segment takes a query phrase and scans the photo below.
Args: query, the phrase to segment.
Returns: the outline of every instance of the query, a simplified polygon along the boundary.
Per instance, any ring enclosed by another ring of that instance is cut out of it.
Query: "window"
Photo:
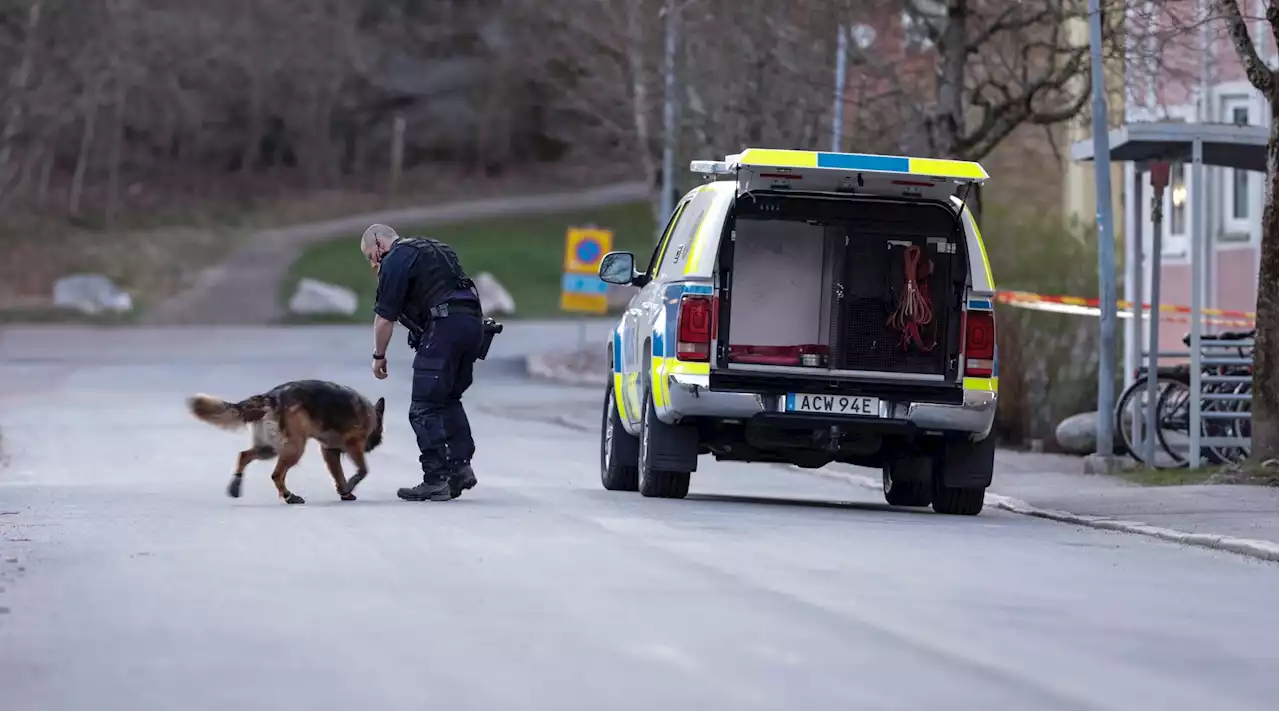
[[[1222,221],[1221,230],[1216,230],[1221,241],[1244,241],[1257,229],[1255,217],[1257,213],[1254,180],[1251,171],[1236,169],[1225,169],[1220,171],[1222,176]],[[1222,99],[1221,120],[1234,125],[1251,125],[1252,121],[1251,102],[1247,96],[1235,96]]]
[[[682,271],[687,260],[693,237],[711,208],[715,195],[712,190],[702,190],[687,203],[663,251],[657,274],[658,278],[667,279]]]
[[[1171,167],[1168,193],[1169,191],[1171,207],[1169,211],[1168,228],[1168,234],[1181,236],[1187,234],[1187,211],[1188,189],[1187,191],[1185,165],[1181,163],[1174,163]]]
[[[688,200],[678,204],[671,217],[661,238],[655,247],[646,271],[652,279],[657,276],[659,260],[671,238],[675,226],[688,205]]]

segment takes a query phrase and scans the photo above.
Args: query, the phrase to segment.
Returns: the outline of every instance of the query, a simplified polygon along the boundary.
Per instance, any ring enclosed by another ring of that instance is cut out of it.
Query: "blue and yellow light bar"
[[[966,180],[983,181],[990,177],[978,162],[885,155],[752,148],[744,150],[735,160],[732,156],[727,162],[744,167],[813,168],[867,172],[893,173]]]

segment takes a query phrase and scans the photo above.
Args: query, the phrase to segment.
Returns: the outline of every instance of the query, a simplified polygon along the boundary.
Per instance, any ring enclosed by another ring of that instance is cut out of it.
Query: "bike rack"
[[[1239,385],[1252,383],[1252,377],[1239,375],[1211,375],[1203,372],[1205,366],[1250,366],[1253,358],[1241,356],[1237,353],[1223,354],[1226,350],[1252,349],[1255,340],[1223,340],[1210,335],[1200,335],[1200,368],[1191,370],[1191,392],[1199,397],[1200,407],[1193,407],[1189,433],[1190,439],[1189,466],[1193,468],[1201,464],[1201,448],[1207,446],[1247,448],[1250,444],[1250,438],[1240,437],[1201,436],[1201,428],[1204,420],[1225,420],[1248,421],[1252,424],[1251,409],[1252,395],[1251,391],[1243,393],[1206,391],[1205,385],[1230,384]],[[1217,402],[1248,402],[1248,410],[1205,411],[1203,404]]]
[[[1252,357],[1239,355],[1236,351],[1253,349],[1255,343],[1254,339],[1221,339],[1212,334],[1202,334],[1200,338],[1199,358],[1193,358],[1191,351],[1160,351],[1156,353],[1156,362],[1163,364],[1168,361],[1189,365],[1190,392],[1196,394],[1199,406],[1191,402],[1188,426],[1188,466],[1195,468],[1202,463],[1201,451],[1205,447],[1227,447],[1248,448],[1251,442],[1249,437],[1203,436],[1202,431],[1206,421],[1247,421],[1252,424],[1251,405],[1253,393],[1219,392],[1216,386],[1250,386],[1253,378],[1248,375],[1224,375],[1208,374],[1204,370],[1220,366],[1233,367],[1252,366]],[[1142,425],[1134,427],[1134,449],[1149,463],[1155,455],[1154,449],[1156,400],[1149,397],[1138,420]],[[1246,409],[1214,410],[1212,405],[1219,402],[1234,403],[1245,402],[1250,404]],[[1140,362],[1149,361],[1149,351],[1139,353]],[[1145,362],[1142,369],[1149,370]]]

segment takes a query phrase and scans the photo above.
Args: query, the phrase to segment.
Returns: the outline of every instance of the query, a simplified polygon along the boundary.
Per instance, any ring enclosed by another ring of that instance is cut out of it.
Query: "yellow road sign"
[[[607,313],[607,296],[603,295],[569,292],[561,292],[560,307],[562,311],[601,314]]]
[[[566,233],[564,264],[564,271],[572,273],[596,274],[603,256],[612,249],[612,234],[610,230],[594,228],[580,228],[570,227]]]

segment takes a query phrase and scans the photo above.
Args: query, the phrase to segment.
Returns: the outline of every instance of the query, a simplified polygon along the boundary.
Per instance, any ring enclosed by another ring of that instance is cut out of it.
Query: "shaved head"
[[[361,251],[370,262],[376,271],[383,255],[390,249],[392,243],[399,237],[395,230],[389,226],[382,224],[372,224],[362,235],[360,245]]]

